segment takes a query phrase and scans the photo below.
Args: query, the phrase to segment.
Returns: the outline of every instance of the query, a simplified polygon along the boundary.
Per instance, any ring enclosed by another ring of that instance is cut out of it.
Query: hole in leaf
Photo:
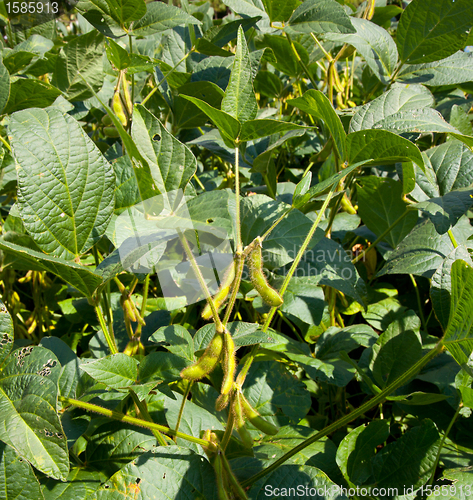
[[[159,134],[155,134],[153,137],[153,141],[159,141],[161,140],[161,136]]]
[[[207,221],[205,222],[210,224],[214,222],[214,219],[210,218],[206,220]]]
[[[136,478],[136,484],[139,485],[141,481],[141,478]]]

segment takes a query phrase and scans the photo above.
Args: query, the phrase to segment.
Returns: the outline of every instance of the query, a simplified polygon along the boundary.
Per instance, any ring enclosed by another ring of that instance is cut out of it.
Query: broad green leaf
[[[13,324],[12,319],[4,303],[0,301],[0,365],[1,366],[11,351],[13,346],[14,338]]]
[[[469,187],[473,182],[473,154],[469,148],[456,139],[452,139],[438,146],[428,149],[424,154],[426,171],[425,174],[421,171],[416,171],[416,181],[419,186],[429,198],[446,195],[451,191]]]
[[[238,30],[237,45],[229,83],[226,89],[222,102],[222,111],[232,116],[241,123],[255,119],[258,108],[258,105],[254,94],[253,83],[252,65],[243,29],[240,25]]]
[[[259,17],[236,19],[236,20],[227,22],[223,24],[213,26],[204,32],[202,38],[196,41],[196,47],[200,46],[198,42],[204,40],[219,48],[222,48],[237,37],[239,26],[241,26],[245,32],[256,24],[260,19],[260,15]],[[229,55],[234,55],[230,53]]]
[[[329,479],[327,475],[318,468],[305,465],[300,465],[290,464],[288,465],[282,465],[272,472],[268,474],[254,484],[249,491],[250,499],[255,500],[275,499],[285,493],[288,498],[297,498],[290,493],[294,491],[301,493],[304,497],[307,490],[313,498],[320,498],[326,500],[346,500],[347,498],[341,490],[341,486],[336,484]]]
[[[148,340],[152,342],[168,344],[166,347],[169,351],[173,353],[194,362],[194,344],[191,336],[187,329],[180,325],[170,325],[168,326],[162,327],[153,334]]]
[[[191,78],[191,82],[198,81],[210,81],[219,86],[223,90],[225,90],[229,82],[233,60],[229,57],[212,56],[204,59],[195,66]]]
[[[4,108],[4,112],[8,114],[25,109],[35,107],[47,107],[53,104],[56,99],[61,93],[58,89],[47,83],[34,79],[27,79],[21,78],[11,83],[9,98]]]
[[[135,500],[148,500],[152,498],[158,500],[165,500],[183,498],[205,498],[205,500],[217,500],[218,497],[214,471],[208,460],[185,447],[173,446],[155,447],[152,452],[145,453],[113,475],[96,493],[97,500],[117,500],[131,496]]]
[[[359,18],[351,18],[350,20],[356,31],[354,34],[336,34],[330,33],[326,34],[324,38],[335,42],[342,42],[352,45],[365,59],[369,67],[383,84],[387,84],[391,81],[398,59],[398,53],[396,45],[391,35],[383,28],[365,19]]]
[[[420,326],[420,321],[413,311],[408,310],[403,317],[397,319],[389,325],[387,329],[381,334],[376,343],[372,348],[372,357],[369,365],[377,384],[382,388],[386,387],[402,375],[422,357],[422,340],[419,332]]]
[[[427,201],[422,202],[411,205],[412,208],[420,211],[428,216],[435,226],[439,234],[444,234],[455,225],[462,215],[468,211],[473,204],[473,189],[467,188],[461,188],[461,189],[449,192],[443,196],[432,198]]]
[[[460,51],[448,57],[431,63],[412,65],[405,65],[398,75],[397,80],[407,83],[420,83],[429,86],[437,86],[459,84],[473,80],[473,54]]]
[[[166,383],[180,380],[180,371],[186,367],[190,362],[174,353],[158,351],[149,354],[141,361],[138,373],[138,382],[141,384],[147,384],[151,382],[155,382],[158,383],[162,381],[166,382]]]
[[[387,261],[385,265],[378,274],[378,276],[386,274],[413,274],[430,278],[443,261],[454,249],[453,243],[447,233],[439,235],[435,227],[431,221],[427,219],[416,226],[411,232],[398,246],[394,251],[385,256]],[[467,239],[471,234],[471,227],[467,218],[463,216],[458,223],[451,230],[458,245],[467,243]],[[468,248],[472,242],[468,242]]]
[[[234,144],[240,133],[240,123],[231,115],[218,109],[214,108],[205,102],[197,98],[184,95],[181,96],[194,104],[209,117],[218,128],[223,140],[234,148]]]
[[[37,479],[30,464],[22,459],[20,455],[11,447],[0,441],[0,482],[2,489],[0,496],[1,500],[29,500],[34,499],[43,500],[43,496]]]
[[[426,482],[432,473],[432,469],[434,465],[440,442],[440,437],[434,423],[430,419],[425,419],[417,426],[411,429],[398,439],[384,447],[382,451],[377,454],[372,463],[374,476],[378,487],[390,487],[399,488],[402,492],[404,487],[409,488],[414,487],[414,491]]]
[[[89,249],[105,232],[113,212],[114,204],[114,178],[112,169],[97,147],[73,118],[52,107],[45,110],[31,109],[18,112],[10,117],[9,134],[18,167],[18,200],[21,216],[27,230],[44,251],[66,259],[72,259],[78,257]]]
[[[473,366],[472,362],[473,344],[473,338],[472,334],[473,326],[473,318],[471,314],[473,295],[473,267],[461,260],[457,260],[452,264],[451,273],[451,301],[448,325],[443,338],[444,344],[454,358],[463,369],[471,376],[473,376]]]
[[[264,241],[263,248],[264,267],[270,269],[281,267],[293,261],[297,253],[295,249],[300,248],[309,230],[313,223],[311,219],[297,210],[293,210],[281,221]],[[264,195],[255,195],[250,197],[243,198],[241,202],[241,227],[243,243],[247,245],[251,243],[255,237],[262,235],[283,212],[287,211],[290,207],[280,202],[275,201]],[[316,232],[308,248],[309,251],[319,240],[324,235],[321,230]]]
[[[402,15],[397,29],[396,40],[401,61],[414,64],[419,63],[427,63],[443,59],[464,48],[470,30],[473,24],[473,12],[469,0],[413,0],[407,7]]]
[[[362,311],[363,318],[374,328],[380,331],[385,331],[390,324],[405,315],[407,308],[401,305],[401,304],[397,298],[390,296],[368,305],[367,311]]]
[[[255,323],[249,323],[236,321],[227,323],[227,328],[231,334],[236,347],[238,347],[263,343],[273,343],[274,341],[270,333],[259,330],[259,325]],[[197,351],[205,349],[215,335],[215,324],[208,324],[199,329],[194,336],[194,350]]]
[[[308,33],[314,32],[315,34],[334,33],[355,33],[356,31],[344,9],[340,4],[333,0],[305,0],[294,12],[285,27],[285,31],[291,34]]]
[[[146,14],[137,21],[133,23],[132,33],[137,36],[146,36],[161,32],[182,25],[196,25],[201,24],[199,20],[185,12],[184,10],[162,2],[151,2],[146,5]]]
[[[104,36],[94,30],[86,34],[78,36],[70,41],[62,48],[59,56],[56,61],[56,66],[53,83],[59,88],[70,101],[77,101],[84,100],[93,96],[91,89],[96,92],[100,90],[103,84],[103,63],[102,59],[104,50]]]
[[[84,266],[59,258],[51,256],[8,242],[4,240],[0,240],[0,247],[2,251],[13,257],[22,264],[24,269],[30,269],[42,271],[47,271],[59,277],[65,282],[75,288],[87,297],[92,297],[94,292],[103,282],[101,276],[96,274]]]
[[[197,164],[195,157],[188,147],[177,140],[161,123],[158,119],[143,106],[137,105],[133,115],[132,136],[137,148],[149,166],[149,171],[152,176],[154,196],[179,189],[184,190],[196,170]],[[135,169],[139,185],[147,181],[147,177],[141,178],[139,169]],[[140,186],[140,191],[145,191]]]
[[[90,375],[94,379],[113,389],[118,389],[133,385],[136,381],[138,376],[138,363],[134,358],[122,353],[117,353],[94,361],[80,364],[80,368]]]
[[[450,124],[458,130],[465,136],[470,136],[473,134],[473,130],[472,125],[470,121],[466,112],[458,105],[454,105],[451,110],[450,117]]]
[[[294,10],[302,2],[299,0],[262,0],[263,4],[271,22],[286,22],[291,16]]]
[[[0,375],[0,412],[2,416],[2,424],[0,428],[0,439],[12,447],[24,458],[40,471],[56,479],[66,479],[69,469],[67,442],[56,411],[57,393],[57,381],[61,367],[53,353],[41,347],[28,346],[15,351],[7,358]]]
[[[109,477],[131,462],[136,459],[145,452],[152,450],[156,443],[156,439],[150,430],[115,421],[109,421],[99,427],[88,439],[88,443],[85,452],[85,458],[88,465],[92,468],[96,468]]]
[[[294,57],[294,53],[290,43],[286,37],[278,35],[270,35],[266,34],[259,46],[269,47],[273,51],[276,61],[267,61],[276,69],[280,72],[288,76],[297,77],[301,74],[302,68],[298,60]],[[307,65],[309,64],[309,54],[305,47],[296,41],[292,42],[302,62]],[[256,78],[260,75],[258,74]]]
[[[271,361],[254,362],[249,371],[243,390],[245,396],[249,402],[261,415],[266,417],[277,425],[279,421],[286,422],[288,417],[292,423],[296,423],[306,415],[311,405],[309,393],[302,382],[289,374],[288,370],[280,363]]]
[[[409,193],[415,188],[415,173],[411,163],[412,161],[424,171],[424,161],[421,153],[417,146],[408,140],[393,133],[383,130],[360,130],[360,131],[349,134],[347,138],[347,159],[350,164],[358,162],[365,161],[365,165],[377,165],[392,164],[396,162],[403,162],[403,193]]]
[[[436,271],[432,277],[430,294],[435,315],[444,330],[447,328],[450,312],[451,292],[451,269],[453,262],[460,259],[473,266],[473,263],[465,246],[458,246],[448,255]]]
[[[4,65],[0,56],[0,113],[2,113],[5,106],[9,99],[10,89],[10,76],[8,71]]]
[[[229,7],[233,11],[241,15],[253,17],[261,17],[264,22],[265,19],[268,23],[269,21],[268,15],[266,14],[262,0],[225,0],[224,4]]]
[[[269,71],[265,70],[260,70],[255,78],[254,83],[255,92],[259,93],[264,96],[267,97],[275,98],[279,97],[283,89],[282,81],[277,75]]]
[[[375,7],[374,14],[372,18],[372,22],[386,29],[390,28],[393,17],[394,18],[403,12],[402,8],[396,5],[388,5],[384,7],[384,6]]]
[[[293,130],[302,130],[306,127],[293,123],[269,119],[261,119],[257,120],[250,120],[243,123],[241,129],[239,140],[243,142],[257,139],[271,135],[285,132]]]
[[[366,427],[366,424],[357,427],[347,434],[340,444],[337,451],[337,463],[347,481],[354,485],[362,485],[366,483],[372,475],[371,460],[375,455],[375,450],[377,446],[383,444],[389,436],[389,424],[387,420],[373,420]]]
[[[343,161],[346,156],[346,134],[342,124],[332,105],[326,96],[321,91],[310,89],[303,96],[298,98],[289,100],[288,103],[317,118],[324,121],[332,136],[337,154]]]
[[[407,209],[408,205],[403,199],[403,192],[401,182],[388,178],[382,178],[374,176],[369,176],[360,178],[361,186],[357,188],[358,206],[358,212],[364,224],[372,231],[379,236],[393,224]],[[397,246],[414,227],[418,219],[418,214],[412,211],[383,238],[392,248],[396,248]]]
[[[146,13],[146,5],[144,0],[79,0],[77,7],[80,12],[88,19],[87,13],[91,11],[97,11],[105,17],[102,22],[108,20],[105,18],[111,18],[118,26],[123,27],[127,23],[138,20]]]
[[[127,156],[122,156],[111,162],[115,175],[116,182],[115,189],[115,208],[114,212],[117,216],[125,210],[138,204],[141,200],[137,181],[130,158]]]
[[[344,327],[346,328],[331,327],[321,334],[316,343],[314,353],[316,358],[324,359],[328,359],[342,351],[348,353],[360,346],[369,347],[373,345],[379,337],[370,326],[363,324]]]
[[[127,68],[130,64],[131,60],[128,51],[112,39],[108,37],[106,47],[106,53],[109,60],[117,70],[123,70]]]
[[[74,500],[87,500],[93,496],[103,480],[103,476],[99,472],[86,470],[81,467],[71,469],[66,481],[57,481],[50,478],[42,478],[42,490],[45,500],[63,500],[67,499]]]
[[[390,89],[377,98],[358,108],[350,123],[350,132],[375,128],[378,123],[396,113],[404,111],[405,112],[433,106],[434,102],[434,98],[430,91],[421,85],[397,85]]]
[[[450,484],[442,483],[438,489],[435,489],[436,485],[432,488],[432,492],[427,498],[427,500],[441,499],[446,500],[467,500],[471,497],[472,491],[472,480],[473,482],[472,471],[469,469],[450,469],[444,471],[442,477],[448,480]]]

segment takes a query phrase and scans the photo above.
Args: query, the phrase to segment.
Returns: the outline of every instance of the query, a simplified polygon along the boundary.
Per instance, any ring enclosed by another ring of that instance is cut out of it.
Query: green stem
[[[136,393],[131,389],[129,392],[142,417],[149,422],[153,422],[151,417],[144,403],[140,401],[140,400]],[[167,446],[167,443],[163,436],[159,431],[155,429],[151,429],[152,432],[161,446]]]
[[[437,469],[440,459],[441,452],[444,445],[446,439],[453,425],[457,418],[462,407],[462,404],[460,403],[445,432],[441,440],[439,447],[434,465],[432,470],[432,474],[428,483],[426,484],[432,485],[435,478],[436,469]]]
[[[326,199],[317,217],[305,239],[289,271],[286,276],[280,289],[279,293],[282,298],[295,271],[321,220],[325,211],[329,204],[333,194],[338,184],[335,184],[328,194]],[[244,381],[255,356],[258,349],[258,344],[255,344],[247,358],[237,378],[237,382],[240,386],[243,385]],[[266,332],[276,312],[277,307],[272,307],[261,330]]]
[[[358,255],[352,260],[352,264],[355,264],[361,260],[369,253],[372,248],[376,247],[377,244],[382,241],[387,234],[410,212],[407,209],[403,214],[388,227],[375,241],[372,245],[371,245],[365,250]]]
[[[406,383],[414,376],[431,360],[443,350],[443,343],[441,339],[437,344],[435,348],[430,351],[401,376],[392,383],[381,392],[355,410],[341,418],[288,452],[275,462],[250,478],[242,482],[243,487],[253,484],[260,479],[278,468],[293,456],[320,439],[334,432],[359,417],[385,400],[387,396]]]
[[[145,319],[144,318],[146,311],[147,300],[149,291],[150,274],[147,274],[145,279],[143,291],[142,296],[142,301],[140,313],[142,319]],[[139,322],[135,332],[135,337],[139,337],[141,334],[142,326],[141,322]]]
[[[111,354],[116,354],[119,352],[117,347],[114,336],[109,331],[101,310],[100,305],[96,304],[94,307],[101,327],[110,350]]]
[[[305,64],[302,60],[296,49],[292,40],[290,36],[286,31],[285,34],[293,52],[296,59],[300,65],[307,77],[310,81],[315,90],[316,88],[317,90],[317,85],[315,81],[311,75],[309,70]]]
[[[455,249],[456,248],[458,247],[458,244],[455,238],[451,229],[449,229],[448,232],[449,237]]]
[[[188,381],[187,385],[181,404],[178,416],[176,425],[175,430],[176,434],[179,430],[180,424],[182,419],[183,413],[188,396],[193,383],[193,381]],[[177,437],[175,436],[173,441],[177,442]]]
[[[131,97],[132,107],[134,102],[135,83],[134,74],[132,74],[131,77]],[[131,56],[133,53],[133,47],[132,40],[133,38],[131,34],[128,35],[129,39],[129,50]]]
[[[228,413],[228,417],[227,424],[225,428],[225,431],[221,441],[221,445],[220,445],[223,450],[225,450],[228,444],[232,434],[234,425],[234,419],[233,412],[230,410]],[[232,403],[231,401],[230,406]]]
[[[294,210],[294,207],[291,207],[283,212],[281,216],[279,217],[261,237],[261,241],[264,241],[274,229],[290,212]]]
[[[0,140],[5,146],[8,150],[10,153],[12,150],[10,145],[0,134]]]
[[[420,294],[417,283],[413,275],[409,274],[412,284],[413,284],[416,295],[419,311],[419,313],[423,329],[426,334],[427,332],[427,324],[425,320]]]
[[[240,190],[239,167],[239,148],[238,144],[235,148],[235,187],[236,209],[236,251],[241,253],[242,249],[241,227],[240,204]]]
[[[153,430],[157,430],[164,433],[181,438],[190,442],[198,444],[202,446],[208,446],[208,441],[176,431],[165,426],[127,415],[117,411],[107,409],[100,406],[75,399],[62,396],[58,396],[58,398],[61,402],[81,408],[85,410],[97,413],[112,419],[121,421]]]

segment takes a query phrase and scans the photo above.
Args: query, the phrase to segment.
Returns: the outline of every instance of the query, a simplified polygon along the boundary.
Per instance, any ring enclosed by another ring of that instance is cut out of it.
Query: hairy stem
[[[94,306],[95,310],[97,316],[101,327],[110,350],[111,354],[115,354],[119,353],[113,333],[109,332],[109,330],[106,323],[99,304]]]
[[[188,381],[186,389],[181,403],[175,429],[175,432],[178,432],[182,418],[183,413],[191,387],[192,387],[193,383],[192,381]],[[174,441],[177,442],[177,436],[174,436]]]
[[[145,420],[149,422],[153,422],[151,417],[145,405],[139,398],[136,393],[132,390],[130,390],[130,394],[135,404],[138,409],[140,414]],[[159,430],[155,429],[151,429],[152,432],[161,446],[166,446],[168,444]]]

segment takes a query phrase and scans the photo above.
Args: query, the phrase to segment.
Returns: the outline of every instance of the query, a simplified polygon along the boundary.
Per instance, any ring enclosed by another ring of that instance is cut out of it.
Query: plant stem
[[[182,418],[183,413],[188,396],[193,383],[193,381],[189,381],[188,380],[187,385],[181,404],[179,412],[175,429],[175,432],[178,432]],[[174,441],[177,442],[177,436],[174,436]]]
[[[267,231],[260,237],[262,242],[263,240],[269,236],[269,235],[274,229],[290,212],[294,210],[294,207],[291,207],[283,212],[279,218],[274,222],[273,223]]]
[[[444,445],[446,439],[453,425],[457,418],[462,407],[462,404],[460,403],[457,408],[457,409],[448,426],[441,440],[439,447],[434,465],[432,470],[432,474],[428,483],[426,484],[432,485],[435,478],[436,469],[437,469],[440,459],[441,452]]]
[[[165,426],[127,415],[117,411],[107,409],[100,406],[75,399],[62,396],[58,396],[58,398],[61,402],[81,408],[85,410],[94,412],[115,420],[121,421],[153,430],[157,430],[164,433],[181,438],[190,442],[198,444],[202,446],[208,446],[208,441],[176,431]]]
[[[240,204],[240,190],[239,167],[239,148],[238,144],[235,148],[235,187],[236,209],[236,251],[241,253],[242,249],[241,227]]]
[[[310,81],[314,89],[317,89],[317,85],[315,81],[311,75],[309,70],[303,61],[298,53],[290,36],[286,31],[285,34],[296,59],[300,65],[306,75],[306,76]]]
[[[455,238],[451,229],[449,229],[448,232],[449,237],[455,249],[456,248],[458,247],[458,243],[457,243]]]
[[[113,333],[110,333],[104,318],[99,304],[94,306],[94,307],[101,327],[110,350],[111,354],[115,354],[119,353]]]
[[[375,242],[362,252],[358,255],[352,260],[352,264],[355,264],[364,258],[372,248],[376,247],[377,243],[378,244],[409,212],[407,209],[403,214],[386,229],[375,241]]]
[[[409,274],[412,284],[413,284],[416,295],[419,311],[419,313],[423,329],[427,334],[427,323],[426,323],[423,311],[421,299],[419,290],[415,279],[413,275]]]
[[[132,108],[133,106],[134,101],[135,83],[134,74],[132,74],[131,77],[131,96]],[[131,34],[128,35],[129,39],[129,50],[131,56],[133,53],[133,47],[132,40],[133,38]]]
[[[149,290],[150,275],[148,274],[147,274],[145,279],[143,291],[142,296],[142,301],[140,313],[142,319],[144,319],[144,317],[146,310],[147,301]],[[140,337],[142,328],[142,323],[138,321],[138,325],[135,332],[135,337]]]
[[[224,434],[221,441],[221,445],[220,445],[223,450],[225,450],[227,446],[233,431],[234,423],[234,419],[233,412],[229,409],[228,416],[227,425],[226,425]],[[231,406],[232,402],[230,402]]]
[[[382,402],[394,391],[406,383],[415,375],[432,359],[442,351],[443,347],[443,343],[441,339],[435,347],[424,356],[401,376],[392,383],[381,392],[355,410],[329,425],[324,429],[302,443],[292,449],[275,462],[250,478],[242,482],[243,487],[253,484],[266,475],[275,470],[293,456],[320,439],[330,434],[351,422]]]
[[[140,401],[140,400],[136,393],[131,389],[129,392],[134,402],[138,409],[140,414],[146,421],[153,422],[151,417],[144,403]],[[168,443],[165,440],[163,436],[159,431],[155,429],[151,429],[152,432],[161,446],[167,446]]]
[[[0,134],[0,140],[5,146],[8,150],[10,153],[12,150],[10,145]]]
[[[328,194],[326,199],[317,217],[305,239],[289,271],[286,276],[280,289],[279,292],[282,298],[296,269],[315,232],[332,197],[338,185],[336,183],[332,188]],[[258,349],[258,344],[255,344],[245,362],[237,378],[237,384],[243,385],[244,381]],[[272,307],[261,330],[266,332],[276,312],[277,307]]]
[[[235,278],[233,284],[231,296],[225,311],[223,322],[224,327],[226,327],[235,303],[239,288],[243,272],[245,259],[244,258],[242,252],[237,251],[235,255],[235,263],[236,269]]]

